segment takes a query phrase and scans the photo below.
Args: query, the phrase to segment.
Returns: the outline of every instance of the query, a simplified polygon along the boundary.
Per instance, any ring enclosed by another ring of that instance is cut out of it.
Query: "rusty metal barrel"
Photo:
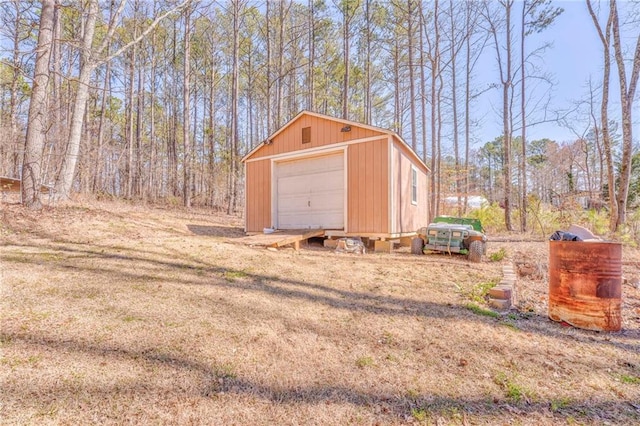
[[[583,241],[549,241],[549,317],[555,321],[563,321],[578,328],[601,331],[620,331],[622,324],[621,312],[622,272],[622,247],[620,243]]]

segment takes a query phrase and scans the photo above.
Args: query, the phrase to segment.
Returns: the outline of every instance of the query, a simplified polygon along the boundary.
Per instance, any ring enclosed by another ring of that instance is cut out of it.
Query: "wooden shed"
[[[245,171],[245,233],[262,233],[265,228],[288,230],[295,229],[324,229],[327,236],[354,236],[389,239],[413,235],[418,228],[427,225],[429,168],[395,132],[371,126],[307,111],[302,112],[243,157]]]

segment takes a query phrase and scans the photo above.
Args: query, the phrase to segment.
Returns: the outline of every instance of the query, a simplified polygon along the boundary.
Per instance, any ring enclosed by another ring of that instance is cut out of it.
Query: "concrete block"
[[[500,285],[489,289],[489,297],[494,299],[511,300],[512,293],[512,289],[511,286],[506,286]]]
[[[401,237],[399,240],[399,246],[402,247],[411,247],[411,244],[413,237]]]
[[[510,309],[511,305],[511,304],[510,300],[496,299],[490,298],[489,301],[489,305],[493,308],[503,311]]]
[[[381,241],[383,240],[376,240],[375,243],[374,248],[375,252],[384,253],[391,253],[393,250],[394,246],[394,242],[389,240]]]

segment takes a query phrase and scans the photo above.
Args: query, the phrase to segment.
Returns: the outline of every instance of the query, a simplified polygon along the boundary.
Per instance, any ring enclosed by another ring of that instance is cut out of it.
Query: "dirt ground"
[[[242,219],[202,210],[186,210],[112,203],[87,202],[62,205],[35,214],[14,204],[1,203],[0,252],[0,423],[5,425],[58,424],[209,424],[216,425],[331,424],[542,425],[575,424],[640,425],[640,250],[623,247],[623,331],[613,333],[586,331],[550,321],[547,316],[548,242],[524,240],[517,235],[490,236],[489,255],[504,249],[505,259],[471,264],[462,257],[442,255],[415,256],[405,247],[391,254],[341,255],[314,242],[297,252],[287,247],[276,251],[242,245]],[[525,275],[518,278],[518,308],[496,316],[486,309],[483,292],[500,278],[504,264],[518,265]]]

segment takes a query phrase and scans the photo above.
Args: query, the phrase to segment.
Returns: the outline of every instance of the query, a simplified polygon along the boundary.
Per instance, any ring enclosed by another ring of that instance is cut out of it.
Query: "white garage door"
[[[309,228],[332,229],[344,229],[344,189],[345,183],[343,153],[335,154],[307,159],[277,163],[276,178],[277,217],[279,229],[305,229]]]

